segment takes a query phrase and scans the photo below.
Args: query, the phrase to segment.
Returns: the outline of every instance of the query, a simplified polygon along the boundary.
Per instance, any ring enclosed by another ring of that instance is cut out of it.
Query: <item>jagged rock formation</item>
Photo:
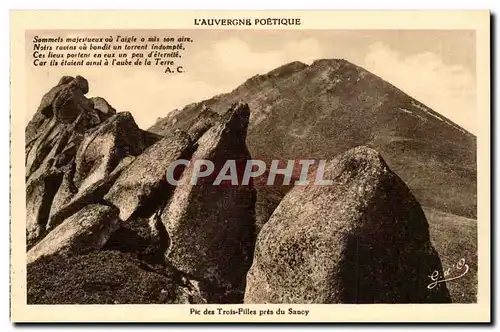
[[[80,145],[75,158],[75,172],[73,182],[81,191],[90,185],[108,176],[115,168],[123,158],[129,155],[136,156],[144,152],[145,146],[142,132],[137,126],[132,116],[129,112],[120,112],[86,133]]]
[[[337,159],[327,171],[336,184],[327,188],[295,188],[291,185],[267,186],[261,177],[246,186],[239,184],[246,161],[252,157],[269,163],[269,159],[330,159],[351,147],[362,144],[377,148],[404,179],[410,179],[410,188],[428,204],[457,212],[456,197],[442,195],[446,188],[463,188],[463,211],[472,211],[471,195],[473,166],[471,147],[476,141],[469,135],[393,87],[363,70],[343,61],[316,61],[312,66],[293,63],[251,79],[231,93],[172,112],[149,132],[139,129],[130,113],[117,111],[103,97],[86,98],[90,84],[82,77],[64,77],[43,97],[39,108],[26,128],[26,160],[28,287],[28,303],[241,303],[245,295],[248,302],[439,302],[447,300],[445,286],[423,296],[410,282],[423,286],[422,272],[439,265],[439,259],[430,242],[425,218],[418,202],[406,186],[373,150],[361,148]],[[211,176],[199,178],[196,185],[190,184],[196,162],[201,159],[213,161],[216,172]],[[239,182],[234,184],[227,180],[213,186],[216,175],[229,171],[222,168],[228,160],[234,160]],[[365,246],[355,253],[367,263],[352,279],[353,239]],[[186,166],[176,166],[173,176],[181,184],[176,186],[168,182],[169,166],[182,158],[191,162]],[[437,183],[430,190],[423,188],[417,174],[428,184],[431,176],[449,183]],[[391,290],[381,279],[396,283]],[[454,135],[458,137],[452,144],[444,138]],[[257,233],[259,237],[256,256],[254,250]],[[252,274],[246,275],[253,261]],[[459,174],[459,182],[451,182]]]
[[[143,283],[140,278],[151,279],[162,285],[159,297],[149,299],[158,303],[199,303],[227,301],[242,302],[246,273],[251,263],[254,241],[254,209],[255,192],[252,187],[223,188],[213,191],[211,185],[193,188],[177,188],[167,182],[168,167],[178,159],[207,158],[219,163],[232,158],[245,160],[250,158],[245,142],[249,111],[247,104],[234,105],[223,118],[206,107],[185,132],[174,129],[163,137],[140,130],[129,112],[118,112],[99,96],[87,100],[88,82],[82,77],[65,77],[43,97],[40,106],[26,130],[28,139],[26,145],[28,277],[32,284],[28,288],[29,303],[56,303],[63,297],[42,289],[52,282],[58,284],[65,297],[60,303],[110,303],[137,303],[148,302],[141,288],[130,286],[133,278],[139,278],[135,283]],[[114,287],[128,288],[135,293],[114,295],[104,290],[98,296],[96,289],[89,289],[82,294],[78,287],[90,287],[93,281],[85,278],[103,278],[106,274],[115,281]],[[185,231],[195,232],[199,247],[189,255],[179,255],[183,246],[193,244],[184,235]],[[186,218],[184,208],[191,209],[197,205],[208,210],[216,219],[201,220],[202,214],[193,214]],[[120,273],[120,269],[109,265],[113,257],[130,268],[132,277],[114,276],[114,272]],[[83,279],[77,275],[85,265],[95,261],[98,257],[106,265],[86,274]],[[185,168],[177,167],[174,173],[174,179],[180,179]],[[193,267],[193,256],[204,254],[197,267]],[[166,213],[167,205],[169,210],[179,207],[179,215]],[[187,192],[189,199],[179,205],[179,198]],[[211,234],[212,238],[204,242],[202,234]],[[224,227],[228,237],[217,235]],[[72,276],[82,283],[67,281]],[[34,281],[36,276],[50,279]],[[222,206],[225,213],[216,214]],[[202,222],[207,222],[208,233]],[[70,260],[75,266],[67,265]]]
[[[65,77],[43,97],[40,106],[27,127],[26,132],[27,230],[27,244],[29,249],[47,234],[48,230],[58,225],[63,220],[49,221],[59,213],[59,209],[70,204],[73,197],[82,198],[86,189],[98,190],[96,184],[109,183],[110,174],[127,155],[135,156],[141,153],[156,135],[149,134],[139,129],[129,112],[122,112],[115,115],[106,114],[95,108],[92,101],[83,95],[89,91],[88,83],[81,75],[75,78]],[[96,203],[101,197],[83,203]]]
[[[251,158],[245,143],[246,133],[250,112],[247,104],[240,103],[232,107],[225,115],[222,122],[209,129],[198,141],[198,147],[191,160],[209,160],[214,163],[216,171],[213,176],[199,178],[196,185],[190,183],[194,172],[195,162],[185,169],[180,180],[181,185],[177,187],[167,208],[163,211],[161,218],[169,236],[170,241],[166,256],[168,262],[177,269],[224,290],[226,292],[238,290],[243,293],[246,273],[250,265],[253,254],[255,227],[255,190],[252,185],[226,184],[213,185],[220,171],[226,175],[222,169],[227,160],[237,161],[236,169],[242,171],[247,160]]]
[[[427,221],[421,207],[402,180],[390,170],[380,155],[374,150],[364,147],[359,147],[348,151],[331,162],[326,169],[324,178],[334,181],[331,185],[312,185],[294,188],[288,193],[259,234],[253,264],[248,274],[244,303],[433,303],[450,302],[449,294],[444,283],[438,288],[430,290],[426,287],[431,281],[428,277],[435,271],[442,273],[441,262],[430,241]]]

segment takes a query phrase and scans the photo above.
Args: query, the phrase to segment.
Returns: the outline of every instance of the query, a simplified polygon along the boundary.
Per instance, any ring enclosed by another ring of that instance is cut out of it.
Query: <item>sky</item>
[[[251,30],[212,30],[62,31],[30,31],[26,33],[27,93],[29,97],[25,123],[30,120],[44,94],[54,86],[62,75],[82,75],[89,81],[90,90],[87,97],[102,96],[118,111],[130,111],[141,128],[147,129],[157,120],[176,108],[181,108],[190,103],[210,98],[217,94],[230,92],[249,78],[257,74],[263,74],[290,61],[299,61],[309,64],[315,60],[327,58],[342,58],[364,68],[382,78],[472,133],[476,134],[477,126],[476,103],[475,32],[466,30]],[[186,70],[181,74],[166,74],[158,67],[36,67],[32,65],[33,36],[45,37],[58,36],[107,36],[115,34],[141,36],[187,36],[193,39],[186,47],[179,62]]]

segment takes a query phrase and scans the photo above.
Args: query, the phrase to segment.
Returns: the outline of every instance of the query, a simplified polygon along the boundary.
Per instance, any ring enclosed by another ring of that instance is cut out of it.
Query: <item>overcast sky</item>
[[[183,75],[168,75],[158,68],[132,67],[82,68],[34,67],[31,63],[32,46],[30,42],[33,36],[62,36],[75,35],[101,36],[116,35],[116,31],[55,33],[38,31],[27,33],[27,58],[28,106],[26,122],[31,118],[43,95],[64,75],[81,75],[88,79],[90,87],[89,96],[102,96],[119,111],[130,111],[141,128],[145,129],[172,110],[211,97],[216,94],[229,92],[253,75],[265,73],[287,62],[300,61],[308,64],[319,58],[343,58],[372,72],[471,132],[476,134],[475,36],[473,31],[393,30],[389,31],[291,30],[284,31],[254,30],[195,30],[166,30],[146,31],[128,31],[133,35],[188,36],[194,39],[183,55],[180,63],[187,69]],[[128,34],[120,30],[121,35]]]

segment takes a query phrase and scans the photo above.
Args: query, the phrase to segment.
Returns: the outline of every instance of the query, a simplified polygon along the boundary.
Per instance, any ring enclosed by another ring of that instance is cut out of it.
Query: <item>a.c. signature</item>
[[[428,289],[432,289],[436,287],[440,283],[455,280],[460,278],[466,275],[469,271],[469,267],[464,258],[461,258],[457,263],[443,272],[443,275],[440,275],[439,271],[435,270],[429,277],[432,281],[427,287]],[[451,277],[453,271],[457,271],[457,273],[462,273],[457,276]]]

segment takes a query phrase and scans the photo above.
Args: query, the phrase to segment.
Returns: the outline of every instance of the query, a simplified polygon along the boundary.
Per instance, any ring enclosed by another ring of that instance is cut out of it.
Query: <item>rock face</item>
[[[74,254],[101,248],[107,241],[111,233],[117,226],[118,221],[116,209],[100,205],[88,205],[70,217],[52,231],[41,241],[28,251],[27,256],[27,263],[35,262],[40,257],[70,252]]]
[[[67,194],[69,191],[66,175],[70,173],[65,174],[65,177],[53,201],[51,215],[45,229],[50,230],[59,225],[62,221],[88,205],[101,203],[104,195],[108,192],[110,188],[124,169],[127,168],[134,159],[134,156],[126,156],[120,163],[108,176],[97,181],[86,188],[73,194]]]
[[[90,99],[93,104],[94,109],[100,111],[103,116],[110,116],[116,114],[116,110],[103,98],[99,97],[94,97]]]
[[[189,159],[192,153],[192,146],[188,135],[182,131],[178,131],[162,139],[150,147],[142,154],[122,173],[108,193],[104,198],[108,201],[116,206],[120,208],[120,219],[127,220],[141,207],[148,211],[148,204],[154,207],[164,205],[170,194],[172,189],[166,181],[167,171],[170,164],[179,159]]]
[[[138,128],[129,112],[116,112],[104,99],[99,97],[88,99],[83,95],[90,89],[87,80],[80,76],[74,77],[65,76],[43,98],[37,111],[26,129],[27,233],[27,247],[30,248],[61,222],[86,205],[100,202],[120,173],[115,170],[125,161],[142,153],[144,149],[158,139],[157,135],[145,132]]]
[[[427,287],[432,280],[428,277],[435,271],[442,272],[440,260],[429,239],[428,225],[421,207],[402,180],[390,170],[380,155],[374,150],[364,147],[357,147],[334,159],[325,169],[325,178],[333,181],[331,185],[319,185],[297,186],[286,195],[258,236],[253,264],[248,274],[244,303],[435,303],[450,302],[448,291],[444,283],[430,291]]]
[[[181,179],[168,205],[161,216],[170,240],[166,256],[167,262],[177,269],[207,283],[231,292],[242,292],[244,288],[245,276],[251,262],[253,251],[255,224],[254,206],[256,193],[252,185],[245,186],[229,184],[213,185],[216,176],[199,178],[196,185],[190,183],[194,170],[193,162],[184,171]],[[220,170],[223,164],[228,160],[237,160],[244,165],[250,156],[245,143],[249,114],[248,105],[240,103],[232,107],[226,114],[222,122],[209,129],[198,141],[198,147],[191,160],[209,160],[213,162],[216,170]]]
[[[114,115],[93,130],[86,133],[81,143],[76,156],[76,166],[74,178],[74,183],[82,190],[94,183],[108,176],[124,157],[129,155],[138,156],[145,148],[141,130],[138,128],[132,116],[129,112],[121,112]]]

